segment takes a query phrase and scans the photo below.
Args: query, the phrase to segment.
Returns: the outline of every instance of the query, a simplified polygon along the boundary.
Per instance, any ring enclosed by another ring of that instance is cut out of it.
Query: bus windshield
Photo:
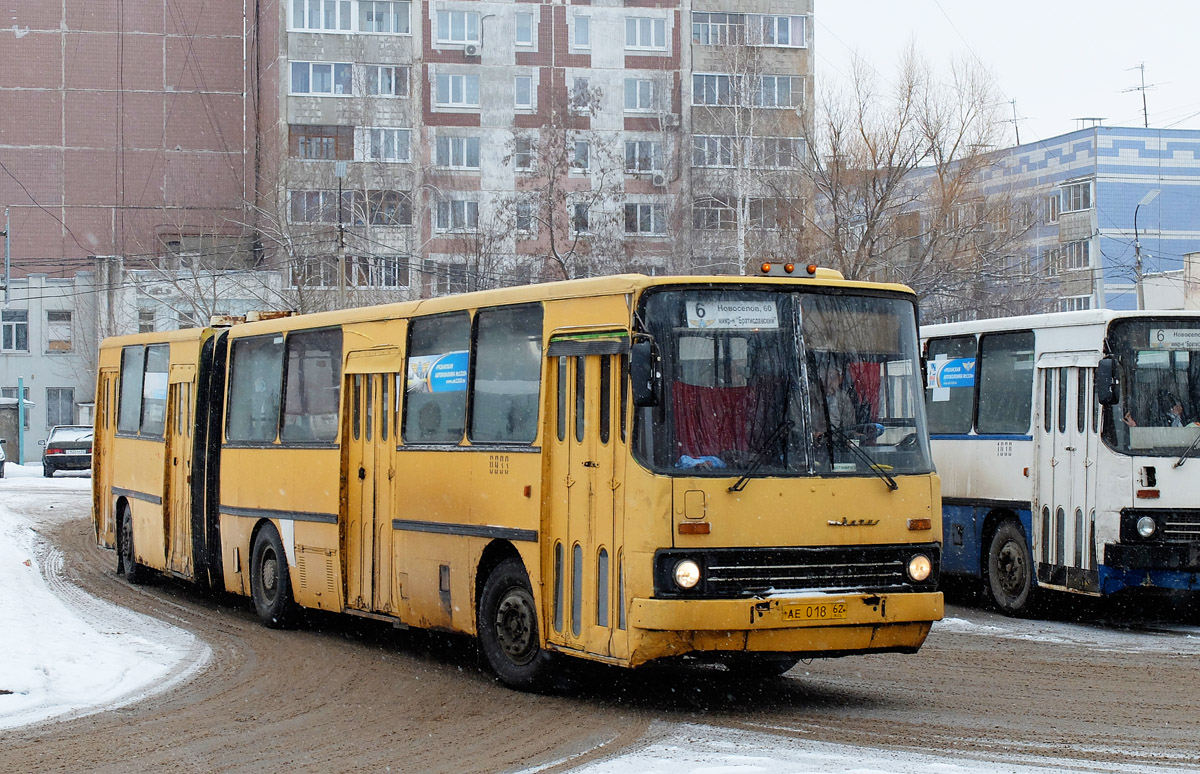
[[[1172,456],[1181,454],[1200,433],[1200,322],[1191,320],[1142,318],[1114,321],[1109,334],[1109,350],[1119,363],[1121,378],[1120,403],[1107,409],[1104,426],[1105,440],[1117,451],[1129,454]]]
[[[914,474],[931,472],[919,373],[914,305],[908,298],[840,295],[753,287],[728,289],[693,289],[653,292],[644,302],[642,320],[661,357],[661,398],[657,407],[640,410],[635,427],[635,449],[643,464],[670,475],[765,476]]]

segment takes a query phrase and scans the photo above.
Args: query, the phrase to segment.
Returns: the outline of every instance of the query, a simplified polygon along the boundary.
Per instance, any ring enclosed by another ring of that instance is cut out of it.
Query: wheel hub
[[[1025,582],[1026,570],[1023,552],[1011,541],[1005,543],[997,557],[997,566],[1000,584],[1007,593],[1015,595],[1023,589]]]
[[[502,601],[497,610],[496,619],[496,629],[498,642],[507,656],[515,663],[525,663],[531,658],[536,649],[534,629],[534,614],[530,602],[517,594],[509,594]]]

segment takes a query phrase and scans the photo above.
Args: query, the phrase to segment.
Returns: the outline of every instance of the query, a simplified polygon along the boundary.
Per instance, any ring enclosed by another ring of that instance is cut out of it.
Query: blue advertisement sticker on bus
[[[408,392],[429,393],[456,392],[467,390],[467,384],[469,360],[467,351],[457,351],[439,355],[430,355],[410,357],[408,362],[407,387]]]
[[[957,358],[959,359],[935,360],[928,362],[929,374],[929,388],[944,388],[973,387],[975,383],[975,358]]]

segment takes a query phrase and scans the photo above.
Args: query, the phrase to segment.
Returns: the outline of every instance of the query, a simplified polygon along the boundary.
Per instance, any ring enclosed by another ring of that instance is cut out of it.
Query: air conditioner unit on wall
[[[463,50],[466,57],[474,57],[479,56],[480,45],[471,43],[465,45]]]
[[[666,184],[666,179],[664,174],[660,173],[655,173],[651,179],[652,184],[656,187],[664,187]]]

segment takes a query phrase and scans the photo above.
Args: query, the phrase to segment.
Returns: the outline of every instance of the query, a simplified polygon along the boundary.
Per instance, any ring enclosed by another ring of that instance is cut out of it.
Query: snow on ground
[[[62,578],[62,555],[41,534],[57,521],[78,517],[79,507],[65,507],[88,500],[92,480],[84,474],[60,474],[52,479],[44,479],[40,462],[20,467],[10,461],[0,482],[0,653],[0,730],[56,717],[84,715],[128,704],[188,679],[211,659],[209,647],[184,630],[91,597]],[[49,509],[48,516],[32,518],[25,511]]]
[[[56,717],[75,717],[126,705],[189,679],[211,660],[211,649],[186,631],[87,595],[62,577],[62,555],[41,534],[58,521],[77,517],[79,507],[64,507],[85,502],[92,482],[83,473],[43,480],[40,463],[21,467],[9,462],[0,487],[0,730]],[[1048,774],[1052,772],[1125,771],[1110,764],[1096,768],[1080,762],[1011,759],[1001,762],[926,753],[833,745],[762,733],[692,724],[655,723],[642,744],[609,758],[579,762],[578,774],[864,774]],[[1184,646],[1189,652],[1200,652],[1200,635],[1162,638],[1086,625],[1003,619],[994,624],[951,618],[936,625],[935,631],[968,636],[1027,638],[1130,651]],[[570,762],[566,760],[527,770],[526,774]],[[604,744],[579,756],[604,755]]]

